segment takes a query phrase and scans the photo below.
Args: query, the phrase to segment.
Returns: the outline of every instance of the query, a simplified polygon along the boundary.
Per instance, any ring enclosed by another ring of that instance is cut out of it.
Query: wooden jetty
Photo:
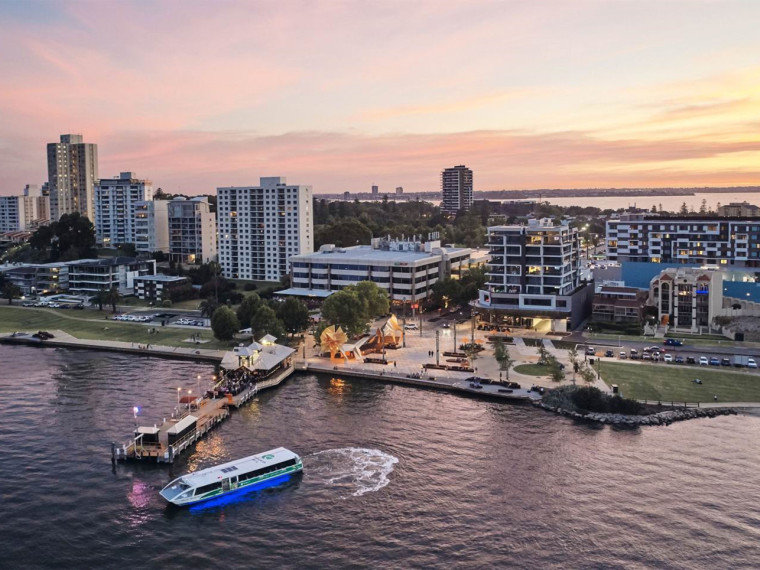
[[[290,376],[294,370],[294,366],[288,366],[266,379],[255,383],[238,394],[214,399],[208,398],[198,399],[197,404],[192,406],[181,416],[169,419],[160,426],[138,427],[132,440],[121,445],[112,442],[112,461],[150,460],[159,463],[171,463],[188,448],[203,437],[213,428],[229,417],[231,408],[237,409],[250,400],[261,390],[277,386]]]

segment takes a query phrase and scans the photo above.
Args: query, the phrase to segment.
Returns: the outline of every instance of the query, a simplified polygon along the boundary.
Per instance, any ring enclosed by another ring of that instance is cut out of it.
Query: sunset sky
[[[218,186],[257,184],[260,176],[286,176],[290,183],[311,184],[316,192],[368,191],[373,183],[388,192],[401,185],[409,192],[438,189],[441,169],[463,163],[474,169],[475,190],[562,187],[760,185],[760,1],[459,1],[211,1],[145,2],[0,0],[0,194],[18,194],[25,184],[46,181],[45,145],[64,133],[80,133],[99,146],[101,177],[131,170],[171,192],[210,193]]]

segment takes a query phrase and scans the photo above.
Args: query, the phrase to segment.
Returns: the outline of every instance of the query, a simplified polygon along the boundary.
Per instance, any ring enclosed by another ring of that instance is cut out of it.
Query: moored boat
[[[261,484],[288,477],[293,474],[302,471],[303,465],[300,457],[291,451],[281,447],[272,450],[183,475],[169,483],[160,493],[163,498],[174,505],[183,506],[190,505],[229,494],[254,489]]]

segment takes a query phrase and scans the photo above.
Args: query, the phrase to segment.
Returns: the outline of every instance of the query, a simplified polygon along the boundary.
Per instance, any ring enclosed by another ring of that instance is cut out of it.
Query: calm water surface
[[[140,424],[159,422],[176,404],[176,386],[195,387],[197,374],[210,379],[213,367],[191,363],[90,352],[0,346],[0,450],[2,567],[269,567],[314,568],[360,566],[399,568],[509,567],[540,568],[755,568],[760,566],[760,417],[742,416],[679,423],[666,427],[624,432],[581,425],[526,407],[517,407],[402,387],[313,376],[297,376],[239,411],[173,466],[110,464],[110,441],[124,441],[134,427],[132,406],[142,406]],[[188,510],[167,507],[157,493],[173,476],[282,445],[303,455],[306,473],[278,486],[223,504]]]

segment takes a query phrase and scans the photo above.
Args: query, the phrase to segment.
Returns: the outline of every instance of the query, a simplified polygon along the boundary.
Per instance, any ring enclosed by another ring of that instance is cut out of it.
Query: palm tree
[[[211,317],[219,306],[218,301],[212,297],[208,297],[200,303],[199,307],[201,314],[201,316],[209,318]]]

